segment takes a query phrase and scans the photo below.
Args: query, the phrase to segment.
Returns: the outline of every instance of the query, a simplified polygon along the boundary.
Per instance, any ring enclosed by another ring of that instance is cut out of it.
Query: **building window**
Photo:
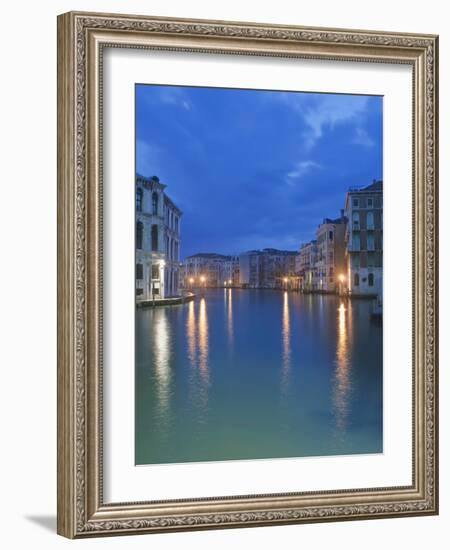
[[[137,264],[136,265],[136,279],[138,280],[142,280],[143,278],[143,264],[139,263]]]
[[[374,207],[373,206],[373,198],[368,198],[367,201],[367,206],[370,208]]]
[[[157,192],[153,192],[152,195],[152,214],[154,215],[158,215],[158,194]]]
[[[373,273],[369,273],[368,278],[368,286],[374,286],[374,275]]]
[[[143,246],[143,226],[142,222],[137,222],[136,227],[136,248],[140,250]]]
[[[375,250],[375,246],[374,235],[372,234],[368,234],[367,237],[367,250],[369,251],[373,251]]]
[[[152,225],[151,232],[151,243],[152,251],[156,252],[157,250],[158,252],[158,226],[156,225]]]
[[[152,274],[152,279],[155,280],[159,280],[160,278],[160,273],[159,266],[158,264],[154,264],[153,263],[151,272]]]
[[[136,295],[139,296],[137,295],[142,295],[143,293],[143,289],[141,288],[136,288]]]
[[[368,211],[367,214],[367,229],[369,230],[373,230],[374,228],[374,214],[372,211]]]
[[[359,207],[359,199],[355,198],[354,198],[352,202],[353,203],[353,207]]]
[[[143,194],[143,190],[140,188],[138,188],[136,192],[136,210],[139,212],[143,211],[142,210]]]
[[[359,233],[353,233],[352,238],[352,250],[355,251],[360,251],[360,237]]]
[[[333,241],[333,231],[329,231],[329,240],[332,241]]]
[[[175,217],[175,230],[178,234],[179,228],[179,218],[177,217]]]
[[[356,273],[354,275],[354,286],[359,286],[359,275],[360,274]]]
[[[353,229],[360,229],[360,216],[359,211],[354,211],[352,214]]]

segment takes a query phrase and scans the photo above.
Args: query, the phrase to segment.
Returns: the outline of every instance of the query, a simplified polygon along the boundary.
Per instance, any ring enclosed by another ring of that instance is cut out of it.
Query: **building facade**
[[[179,295],[180,222],[182,213],[165,192],[166,185],[160,182],[158,177],[154,176],[150,178],[136,175],[136,300],[141,301],[162,299]]]
[[[218,287],[236,285],[239,277],[239,267],[238,258],[234,256],[223,255],[215,253],[200,253],[186,257],[183,263],[183,285],[186,289],[200,286],[211,287]]]
[[[262,250],[256,250],[247,252],[239,256],[239,282],[241,286],[248,288],[292,288],[296,283],[296,262],[297,252],[267,248]]]
[[[383,247],[383,181],[374,181],[371,185],[361,188],[351,188],[346,195],[345,213],[348,219],[348,224],[345,238],[346,242],[346,266],[349,295],[371,295],[381,297],[382,293]]]
[[[318,226],[316,233],[317,249],[316,264],[315,264],[317,283],[317,290],[325,292],[335,292],[339,291],[339,286],[344,284],[342,278],[345,277],[345,236],[347,220],[342,210],[340,218],[335,219],[325,218],[322,223]]]
[[[300,290],[307,291],[318,290],[318,283],[317,270],[316,266],[318,253],[317,243],[316,239],[309,242],[302,244],[300,248],[299,253],[296,259],[296,271],[299,278]]]

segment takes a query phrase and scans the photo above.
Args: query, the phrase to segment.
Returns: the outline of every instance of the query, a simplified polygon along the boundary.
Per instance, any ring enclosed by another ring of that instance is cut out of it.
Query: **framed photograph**
[[[109,535],[436,514],[438,510],[437,215],[438,37],[429,35],[71,12],[58,17],[58,532],[69,538]]]

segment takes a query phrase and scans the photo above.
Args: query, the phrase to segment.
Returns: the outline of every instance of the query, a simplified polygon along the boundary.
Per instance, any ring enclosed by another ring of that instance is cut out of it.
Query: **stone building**
[[[186,289],[200,286],[213,287],[229,286],[237,284],[239,275],[238,262],[238,258],[234,256],[225,255],[214,253],[200,253],[186,257],[183,263],[183,285]]]
[[[291,288],[295,284],[296,276],[296,262],[297,252],[268,248],[261,250],[255,250],[244,253],[239,256],[239,281],[241,286],[249,288]]]
[[[325,292],[334,292],[339,290],[339,285],[344,284],[340,281],[345,274],[345,235],[347,220],[342,210],[340,218],[335,219],[325,218],[316,230],[317,252],[316,270],[317,282],[317,290]]]
[[[296,259],[296,272],[300,281],[300,290],[308,291],[317,290],[318,286],[317,268],[316,267],[318,251],[316,239],[312,241],[302,244],[300,248],[299,253]]]
[[[382,291],[383,249],[383,181],[375,181],[371,184],[362,188],[350,188],[346,196],[345,213],[348,219],[348,224],[345,237],[346,245],[346,261],[347,287],[350,295],[372,295],[381,297]]]
[[[136,179],[136,292],[136,301],[155,300],[162,299],[179,295],[180,223],[182,212],[165,193],[166,185],[160,182],[158,177],[154,176],[149,179],[137,174]]]

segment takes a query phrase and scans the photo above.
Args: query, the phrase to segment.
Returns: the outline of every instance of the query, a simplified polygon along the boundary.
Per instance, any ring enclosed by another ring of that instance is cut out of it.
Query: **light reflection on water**
[[[341,302],[338,309],[338,319],[337,328],[338,335],[337,340],[336,365],[334,395],[334,402],[336,410],[335,414],[336,420],[336,427],[339,433],[345,431],[349,413],[351,385],[349,351],[349,338],[347,325],[348,321],[347,316],[347,310],[343,301]]]
[[[290,331],[289,302],[289,297],[288,292],[285,291],[283,297],[282,329],[283,352],[282,355],[282,366],[281,385],[283,392],[288,391],[288,380],[291,363]]]
[[[194,301],[180,306],[150,308],[136,311],[136,459],[138,464],[250,458],[260,458],[382,452],[382,329],[370,322],[370,302],[353,302],[332,296],[304,295],[288,292],[218,289],[208,290]]]
[[[171,390],[170,386],[172,374],[171,371],[171,329],[167,317],[162,310],[155,310],[154,318],[153,337],[153,343],[154,351],[156,383],[158,404],[158,418],[163,420],[169,417],[170,397]]]
[[[233,292],[231,288],[229,289],[224,289],[225,299],[227,318],[227,328],[228,340],[231,347],[233,344],[233,305]]]

